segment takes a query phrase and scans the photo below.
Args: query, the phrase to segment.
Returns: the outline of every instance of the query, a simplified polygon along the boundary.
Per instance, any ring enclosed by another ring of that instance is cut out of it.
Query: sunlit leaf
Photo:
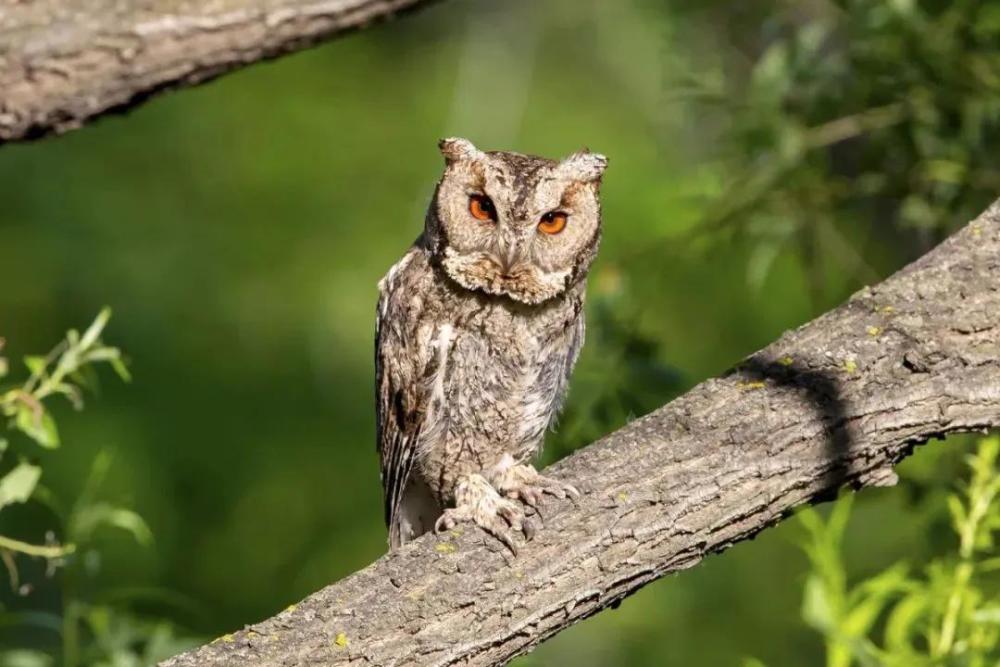
[[[48,362],[47,358],[43,356],[32,355],[24,357],[24,362],[29,372],[33,375],[41,375],[43,374]]]
[[[887,647],[890,651],[897,652],[910,651],[921,634],[920,622],[923,618],[929,601],[927,593],[923,591],[917,590],[903,597],[892,609],[886,622],[885,638]]]
[[[42,473],[42,469],[38,466],[25,462],[21,462],[0,479],[0,509],[8,505],[16,503],[22,503],[28,500],[33,492]]]
[[[56,449],[60,443],[56,425],[49,412],[40,405],[32,406],[22,404],[18,408],[15,419],[15,427],[23,432],[40,445],[49,449]]]
[[[835,623],[835,617],[826,589],[822,580],[814,575],[809,575],[806,580],[803,597],[802,616],[807,623],[818,630],[825,631],[832,629]]]
[[[950,494],[947,498],[946,501],[952,523],[953,529],[957,532],[961,531],[963,525],[967,519],[965,508],[960,498],[954,494]]]
[[[862,583],[856,590],[864,593],[847,614],[840,626],[842,633],[852,637],[860,637],[867,634],[888,602],[891,596],[901,591],[906,581],[907,566],[903,563],[898,563],[889,569]]]
[[[131,382],[132,377],[125,363],[119,354],[109,360],[111,366],[120,379],[126,382]]]
[[[829,538],[834,545],[839,547],[841,543],[848,524],[854,499],[853,494],[844,494],[833,504],[827,523],[827,527]]]
[[[974,622],[996,625],[1000,625],[1000,606],[992,606],[980,608],[973,612],[971,617]]]
[[[908,578],[909,566],[906,562],[898,562],[882,572],[870,578],[859,583],[854,590],[859,599],[875,595],[882,596],[891,595],[912,590],[914,585]]]
[[[81,391],[77,386],[64,382],[58,384],[54,387],[54,391],[66,397],[74,408],[78,409],[82,409],[83,405],[83,396]]]
[[[93,322],[88,328],[80,339],[79,346],[84,349],[90,348],[98,339],[111,316],[111,309],[105,306],[100,312]]]

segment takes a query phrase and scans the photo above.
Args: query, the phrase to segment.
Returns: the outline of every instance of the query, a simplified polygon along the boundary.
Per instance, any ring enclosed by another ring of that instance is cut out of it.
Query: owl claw
[[[434,530],[435,534],[450,530],[458,523],[468,518],[467,513],[456,508],[445,510],[443,514],[435,521]]]
[[[455,490],[456,508],[447,509],[437,520],[434,528],[436,533],[452,529],[458,522],[471,521],[498,539],[516,556],[517,552],[512,533],[517,532],[526,533],[524,513],[520,506],[508,499],[501,496],[485,478],[477,474],[473,474],[460,481]]]
[[[527,505],[537,508],[544,494],[552,495],[560,499],[570,498],[574,499],[579,498],[580,494],[576,488],[569,484],[544,476],[537,472],[533,466],[525,464],[517,464],[508,453],[494,469],[494,482],[498,490],[509,498],[518,499]]]

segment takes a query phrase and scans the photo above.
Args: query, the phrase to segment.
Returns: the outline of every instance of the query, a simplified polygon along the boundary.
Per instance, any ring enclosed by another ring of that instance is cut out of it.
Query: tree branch
[[[220,0],[197,2],[178,0],[146,0],[137,3],[118,0],[33,0],[0,3],[0,144],[71,130],[102,114],[133,107],[159,91],[198,84],[245,65],[295,51],[426,4],[432,0]]]
[[[526,652],[545,639],[612,604],[661,576],[695,566],[708,554],[721,551],[781,520],[795,506],[829,499],[840,486],[888,485],[896,481],[892,466],[929,438],[1000,427],[1000,200],[989,211],[927,255],[879,285],[859,291],[846,304],[787,334],[724,376],[704,382],[680,398],[556,464],[548,472],[585,492],[577,502],[553,501],[545,508],[546,526],[513,558],[478,529],[468,528],[440,537],[426,536],[269,619],[163,663],[168,667],[219,665],[498,665]]]

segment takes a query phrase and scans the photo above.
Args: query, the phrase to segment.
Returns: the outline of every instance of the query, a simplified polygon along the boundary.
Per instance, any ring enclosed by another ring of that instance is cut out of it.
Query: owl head
[[[525,304],[539,304],[559,295],[584,279],[597,250],[601,234],[600,181],[608,161],[604,156],[584,150],[558,161],[510,152],[482,152],[466,139],[448,138],[438,144],[447,164],[429,210],[423,240],[437,263],[450,278],[463,288],[507,297]]]

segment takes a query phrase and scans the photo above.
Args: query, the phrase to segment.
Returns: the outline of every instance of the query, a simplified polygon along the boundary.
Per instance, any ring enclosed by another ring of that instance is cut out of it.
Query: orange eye
[[[546,234],[553,235],[560,233],[566,227],[568,216],[565,212],[557,211],[553,211],[543,215],[538,225],[538,229]]]
[[[491,199],[485,195],[471,195],[469,199],[469,210],[472,216],[478,220],[483,221],[496,221],[496,213],[494,205]]]

